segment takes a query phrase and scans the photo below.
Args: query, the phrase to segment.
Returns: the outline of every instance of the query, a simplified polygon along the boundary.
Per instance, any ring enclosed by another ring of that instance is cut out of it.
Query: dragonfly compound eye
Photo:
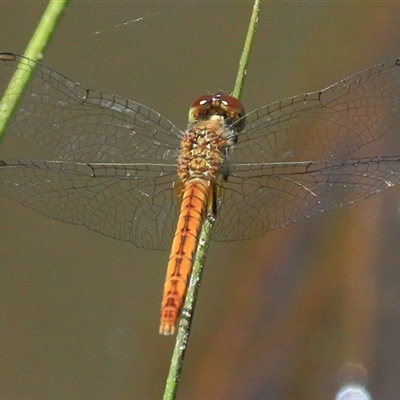
[[[196,121],[209,119],[213,115],[220,115],[230,124],[234,125],[237,121],[236,130],[242,129],[244,124],[244,119],[240,119],[244,116],[244,109],[240,101],[233,97],[228,95],[218,94],[211,94],[198,97],[192,103],[189,112],[189,118],[188,116],[189,123],[195,123]]]

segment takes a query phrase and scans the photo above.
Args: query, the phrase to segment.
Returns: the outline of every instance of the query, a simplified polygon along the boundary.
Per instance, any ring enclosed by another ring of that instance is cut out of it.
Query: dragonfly
[[[165,117],[145,105],[115,95],[88,89],[40,63],[12,53],[0,53],[0,91],[4,90],[15,70],[33,70],[33,77],[8,129],[53,156],[48,160],[17,159],[0,161],[0,193],[47,216],[68,223],[83,225],[92,230],[146,249],[171,249],[161,306],[160,334],[173,335],[182,308],[202,225],[208,216],[216,219],[211,239],[222,242],[250,239],[314,214],[356,202],[400,183],[400,155],[371,156],[368,152],[378,139],[400,134],[400,59],[395,59],[376,65],[340,81],[322,90],[304,94],[268,104],[246,114],[240,101],[233,97],[219,92],[198,97],[190,106],[189,123],[186,129],[180,129]],[[5,95],[3,100],[6,104],[11,95]],[[359,154],[361,147],[366,154]]]

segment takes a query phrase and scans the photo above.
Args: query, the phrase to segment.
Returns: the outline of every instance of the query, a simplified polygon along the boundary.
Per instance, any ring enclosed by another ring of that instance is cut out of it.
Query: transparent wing
[[[316,213],[342,207],[373,195],[393,186],[400,184],[400,157],[388,157],[365,158],[342,161],[304,162],[260,164],[244,164],[232,166],[232,172],[228,181],[224,185],[220,210],[213,233],[213,239],[220,241],[227,241],[252,238],[260,236],[270,229],[281,227]]]
[[[146,160],[162,160],[162,162],[176,162],[177,151],[182,133],[175,125],[152,109],[130,100],[93,90],[89,90],[41,64],[15,54],[0,53],[0,93],[4,92],[15,70],[29,70],[35,67],[32,80],[29,85],[10,126],[11,130],[20,136],[29,140],[41,149],[62,159],[84,162],[128,162]],[[2,99],[6,102],[16,93],[12,91]]]
[[[361,147],[389,133],[397,133],[400,128],[400,59],[395,59],[372,67],[339,82],[323,90],[294,97],[267,105],[249,113],[246,117],[247,123],[234,150],[234,162],[252,163],[256,162],[265,163],[270,162],[313,161],[345,158]]]
[[[214,238],[221,241],[243,239],[259,236],[271,229],[285,225],[318,212],[340,207],[368,197],[389,187],[399,184],[400,160],[396,157],[365,158],[348,160],[344,159],[361,148],[388,134],[396,134],[400,128],[400,61],[396,59],[370,68],[341,81],[321,91],[294,97],[259,108],[246,116],[247,123],[232,152],[235,164],[229,167],[230,174],[224,188],[221,206],[214,233]]]
[[[181,132],[165,118],[146,107],[118,97],[87,90],[48,68],[38,64],[38,70],[12,127],[18,134],[31,140],[41,148],[68,161],[21,161],[0,163],[1,190],[8,196],[48,216],[67,222],[84,225],[91,229],[118,239],[130,241],[139,247],[167,249],[171,241],[177,217],[177,200],[172,186],[176,176],[174,163]],[[230,174],[222,192],[221,204],[213,237],[219,241],[237,240],[260,236],[268,230],[285,225],[318,212],[340,207],[367,197],[399,183],[400,162],[398,157],[362,158],[343,160],[349,154],[386,134],[396,132],[399,126],[400,68],[395,60],[371,68],[344,80],[322,91],[295,97],[263,107],[247,115],[247,124],[232,152],[235,160],[229,167]],[[32,62],[22,57],[12,56],[12,61],[0,60],[1,73],[8,78],[15,68],[31,68]],[[22,67],[16,67],[16,60],[23,61]]]
[[[120,240],[129,241],[140,247],[151,249],[168,249],[171,244],[178,213],[177,197],[173,189],[173,183],[176,178],[175,167],[167,165],[129,164],[80,163],[53,161],[17,160],[4,162],[0,160],[0,192],[5,196],[15,200],[32,209],[55,219],[70,223],[83,225],[93,230]]]

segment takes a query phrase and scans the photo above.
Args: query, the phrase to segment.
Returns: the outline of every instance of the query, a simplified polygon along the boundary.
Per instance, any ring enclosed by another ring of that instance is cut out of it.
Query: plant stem
[[[169,370],[164,393],[163,400],[174,400],[176,397],[177,389],[183,365],[184,357],[188,342],[191,324],[194,314],[194,310],[200,287],[202,274],[211,237],[211,232],[216,218],[210,212],[202,227],[199,237],[199,243],[197,249],[188,289],[180,320]],[[255,0],[248,31],[244,47],[239,64],[239,68],[237,76],[234,90],[232,95],[238,99],[240,98],[243,86],[253,40],[256,28],[260,6],[260,0]]]
[[[261,4],[261,0],[255,0],[253,7],[252,13],[247,34],[243,50],[239,64],[239,68],[235,84],[234,91],[232,92],[232,96],[240,100],[246,74],[252,46],[257,25],[259,12]]]
[[[45,49],[48,45],[64,10],[69,0],[50,0],[50,1],[24,53],[25,56],[36,61],[41,57]],[[16,70],[12,77],[0,103],[0,143],[3,138],[6,126],[18,104],[19,100],[24,92],[24,90],[30,79],[33,73],[33,68],[22,68]]]

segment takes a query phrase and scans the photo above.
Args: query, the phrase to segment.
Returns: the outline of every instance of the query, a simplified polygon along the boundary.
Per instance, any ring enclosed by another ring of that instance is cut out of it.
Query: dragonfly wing
[[[400,126],[400,59],[396,59],[372,67],[339,82],[323,90],[294,97],[267,105],[247,114],[246,119],[247,123],[234,150],[235,162],[285,162],[292,161],[325,160],[347,157],[361,147],[373,142],[384,135],[397,132]]]
[[[12,55],[5,56],[0,53],[0,93],[4,91],[13,73],[17,70],[30,70],[34,68],[33,77],[24,94],[19,107],[9,127],[14,132],[20,136],[29,140],[44,151],[63,159],[85,162],[122,162],[146,160],[158,160],[175,162],[182,133],[175,125],[152,109],[130,100],[93,90],[89,90],[41,64],[28,59],[22,56]],[[6,103],[17,92],[11,91],[2,99]]]
[[[213,239],[220,241],[226,241],[246,239],[260,236],[269,230],[286,225],[316,213],[342,207],[373,195],[393,186],[400,184],[400,157],[377,157],[373,158],[350,159],[346,161],[316,162],[253,164],[238,165],[232,166],[232,173],[224,186],[219,214],[213,232]]]
[[[55,161],[15,160],[5,162],[0,160],[0,189],[2,194],[52,218],[65,222],[82,225],[90,229],[114,238],[132,242],[135,246],[151,249],[169,249],[177,221],[177,201],[173,188],[173,182],[176,178],[175,168],[168,165],[126,164],[115,164],[93,163],[89,164]]]

